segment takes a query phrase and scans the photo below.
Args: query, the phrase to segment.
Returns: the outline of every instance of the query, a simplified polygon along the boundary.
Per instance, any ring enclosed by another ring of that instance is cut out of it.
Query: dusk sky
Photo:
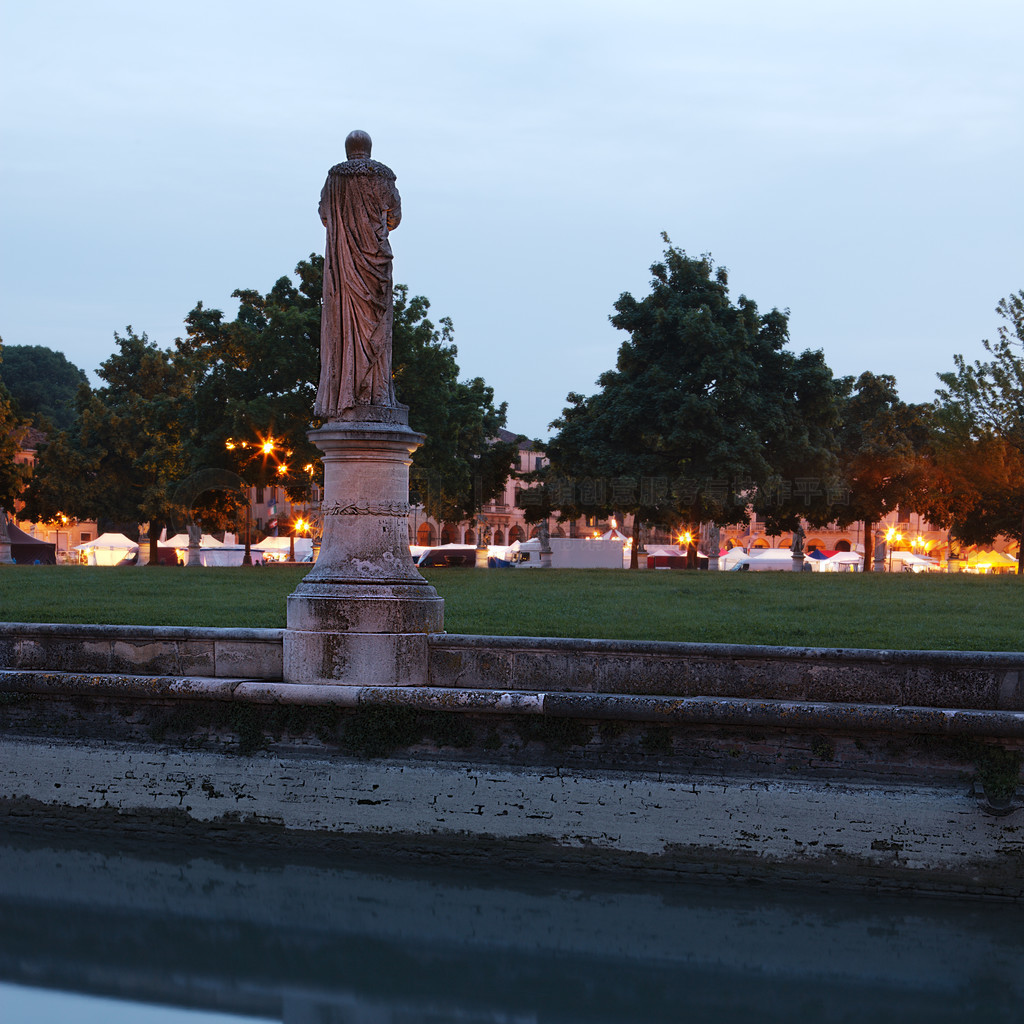
[[[234,316],[234,288],[266,290],[324,243],[316,206],[327,168],[344,158],[344,137],[354,127],[371,133],[375,157],[396,170],[404,220],[393,236],[395,280],[430,298],[433,318],[452,317],[463,376],[483,376],[509,408],[509,428],[544,439],[569,390],[591,393],[624,337],[607,322],[621,291],[644,295],[665,233],[692,256],[707,252],[729,269],[731,294],[791,311],[792,349],[822,349],[835,374],[893,373],[905,400],[928,401],[955,353],[982,356],[981,339],[997,334],[996,301],[1024,287],[1024,66],[1020,59],[1024,6],[1010,2],[771,3],[609,2],[484,3],[192,2],[161,5],[56,2],[4,5],[0,142],[0,334],[6,344],[51,346],[91,373],[115,348],[113,333],[130,325],[164,347],[184,332],[183,319],[198,300]]]

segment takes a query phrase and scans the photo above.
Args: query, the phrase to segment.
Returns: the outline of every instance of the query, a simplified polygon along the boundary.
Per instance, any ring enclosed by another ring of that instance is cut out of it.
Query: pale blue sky
[[[793,348],[822,348],[835,373],[892,372],[907,400],[927,400],[954,353],[981,355],[980,339],[996,334],[995,302],[1024,286],[1024,204],[1019,183],[1024,162],[1024,70],[1019,58],[1024,8],[1011,1],[826,3],[744,0],[721,6],[686,1],[469,3],[219,2],[184,0],[173,5],[55,1],[45,5],[7,4],[0,25],[0,334],[7,344],[44,344],[91,371],[114,349],[113,333],[128,324],[169,346],[196,300],[233,312],[232,289],[268,287],[324,242],[315,206],[327,168],[344,157],[343,138],[355,126],[372,133],[375,156],[397,172],[405,220],[394,236],[395,279],[430,298],[434,316],[452,316],[464,375],[483,375],[509,407],[509,427],[543,438],[569,390],[590,392],[622,341],[607,320],[621,291],[644,294],[663,230],[691,254],[708,252],[729,269],[732,293],[790,310]]]

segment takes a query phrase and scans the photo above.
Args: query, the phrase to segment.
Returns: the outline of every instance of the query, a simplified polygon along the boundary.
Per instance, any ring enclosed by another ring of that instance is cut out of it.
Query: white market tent
[[[202,566],[242,566],[245,550],[244,545],[236,544],[224,544],[218,547],[207,549],[201,549],[200,553]],[[250,552],[252,564],[263,564],[263,552],[253,545]]]
[[[575,538],[550,538],[549,543],[552,553],[552,568],[622,568],[624,564],[624,545],[620,539]],[[527,541],[513,543],[508,550],[518,568],[536,568],[540,566],[541,543],[539,538],[532,538]]]
[[[138,545],[122,534],[118,533],[106,533],[95,539],[76,546],[74,550],[84,553],[87,564],[106,566],[116,565],[120,562],[138,551]]]
[[[724,555],[720,555],[719,562],[719,570],[730,570],[739,564],[743,564],[749,561],[748,556],[742,547],[736,546],[727,551]]]
[[[168,540],[159,542],[161,547],[171,547],[180,550],[187,549],[190,543],[188,535],[183,533],[178,533]],[[200,548],[216,548],[222,546],[222,542],[218,540],[212,535],[202,534],[200,540]]]
[[[754,548],[744,557],[739,558],[734,561],[729,557],[733,552],[741,549],[733,549],[725,556],[720,559],[720,568],[733,568],[737,565],[747,565],[750,571],[763,571],[767,570],[786,571],[793,571],[793,558],[792,551],[788,548]],[[804,554],[803,567],[807,566],[815,561]]]
[[[824,560],[818,560],[815,566],[816,571],[832,572],[843,571],[862,571],[863,555],[855,552],[848,552],[840,551]]]
[[[937,560],[920,556],[911,551],[898,550],[887,553],[885,561],[886,568],[891,564],[894,571],[896,571],[898,562],[903,571],[921,572],[926,571],[935,571],[939,569],[939,564]]]
[[[251,550],[263,552],[265,561],[278,561],[287,560],[290,553],[292,540],[289,536],[280,537],[268,537],[258,544],[252,546]],[[294,542],[295,561],[303,561],[312,554],[313,542],[311,537],[295,537]]]

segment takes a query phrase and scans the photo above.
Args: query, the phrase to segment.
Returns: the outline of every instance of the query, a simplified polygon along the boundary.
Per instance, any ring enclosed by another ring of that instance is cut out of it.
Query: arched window
[[[524,532],[520,526],[515,525],[510,528],[508,536],[508,541],[510,545],[517,541],[521,542],[525,540],[525,536]]]
[[[463,543],[469,545],[476,544],[476,537],[475,532],[471,527],[465,531]]]
[[[442,527],[441,534],[441,538],[440,543],[443,545],[457,542],[457,531],[448,524],[446,524]]]
[[[505,541],[503,532],[500,528],[496,528],[493,532],[493,543],[496,545],[504,545]]]
[[[417,532],[417,545],[427,547],[435,545],[435,533],[433,527],[428,522],[424,522],[419,525]]]
[[[844,539],[837,542],[836,545],[836,551],[851,552],[851,545],[849,541]]]
[[[531,529],[530,536],[531,539],[539,537],[540,533],[538,526],[535,526]]]

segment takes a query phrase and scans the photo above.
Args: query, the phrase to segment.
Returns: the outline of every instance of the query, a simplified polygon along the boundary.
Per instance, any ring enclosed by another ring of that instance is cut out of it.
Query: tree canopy
[[[960,353],[954,357],[954,370],[938,374],[943,387],[938,390],[935,411],[937,424],[936,459],[942,486],[933,490],[930,516],[947,524],[955,537],[966,543],[989,543],[1000,533],[1024,543],[1024,290],[1000,300],[995,310],[1004,322],[998,327],[997,341],[982,340],[988,358],[970,363]],[[1022,572],[1024,561],[1018,562],[1018,573]]]
[[[71,429],[77,417],[77,397],[79,389],[88,383],[85,373],[69,361],[63,353],[39,345],[8,345],[3,347],[3,359],[0,365],[0,378],[17,404],[22,415],[29,418],[41,429]]]
[[[837,423],[834,381],[820,351],[795,355],[788,350],[788,316],[776,309],[762,315],[753,301],[742,295],[734,304],[729,298],[727,270],[715,267],[710,257],[691,258],[664,238],[668,246],[661,261],[652,266],[651,292],[640,300],[625,292],[615,304],[611,322],[630,336],[619,349],[616,366],[598,377],[599,392],[588,397],[572,393],[562,416],[551,425],[557,431],[548,448],[552,479],[566,478],[600,482],[593,506],[633,512],[647,522],[734,523],[746,521],[752,503],[772,525],[785,529],[827,507],[827,483],[834,476],[833,431]]]
[[[0,510],[12,511],[14,499],[19,496],[27,478],[27,468],[15,462],[15,457],[22,446],[30,424],[19,415],[17,407],[5,385],[0,377]],[[6,351],[0,342],[0,356],[5,355]]]
[[[174,489],[190,467],[191,447],[187,413],[193,397],[193,378],[172,355],[129,326],[124,335],[114,335],[118,350],[101,365],[98,372],[105,385],[93,391],[84,388],[79,394],[80,418],[75,432],[57,432],[40,449],[36,467],[25,495],[25,512],[31,519],[51,519],[62,513],[82,519],[105,521],[127,528],[144,521],[163,526],[182,511],[174,502]],[[158,530],[150,532],[154,542]]]
[[[320,317],[323,258],[314,254],[296,266],[297,285],[283,276],[265,296],[252,289],[235,291],[240,304],[236,318],[228,322],[221,311],[197,305],[186,318],[187,337],[178,341],[179,351],[199,361],[194,423],[202,427],[201,460],[205,465],[230,468],[252,483],[281,482],[293,497],[300,497],[309,483],[308,466],[319,472],[319,453],[306,438],[319,374]],[[483,502],[500,493],[511,470],[516,445],[495,440],[505,421],[505,405],[495,406],[493,391],[482,379],[460,380],[451,321],[444,318],[439,329],[428,319],[429,301],[421,296],[410,297],[406,285],[394,288],[393,371],[398,400],[409,406],[410,425],[428,436],[413,458],[412,484],[429,514],[440,520],[463,520]],[[266,458],[262,445],[269,439],[275,443],[273,458]]]
[[[843,377],[838,383],[841,396],[839,404],[841,424],[837,431],[839,473],[845,485],[846,499],[833,508],[834,519],[844,528],[854,522],[864,523],[864,571],[871,571],[875,524],[899,507],[906,509],[923,503],[929,469],[926,456],[931,440],[931,409],[924,405],[909,405],[899,400],[894,377],[865,372],[856,379]]]
[[[501,441],[500,433],[506,422],[506,403],[495,406],[493,389],[480,377],[460,381],[451,319],[444,317],[438,329],[428,318],[429,301],[422,296],[409,297],[407,286],[395,286],[393,367],[397,400],[409,406],[410,427],[425,434],[427,439],[413,457],[411,483],[427,513],[438,521],[458,522],[472,517],[482,504],[501,494],[518,453],[517,442]]]

